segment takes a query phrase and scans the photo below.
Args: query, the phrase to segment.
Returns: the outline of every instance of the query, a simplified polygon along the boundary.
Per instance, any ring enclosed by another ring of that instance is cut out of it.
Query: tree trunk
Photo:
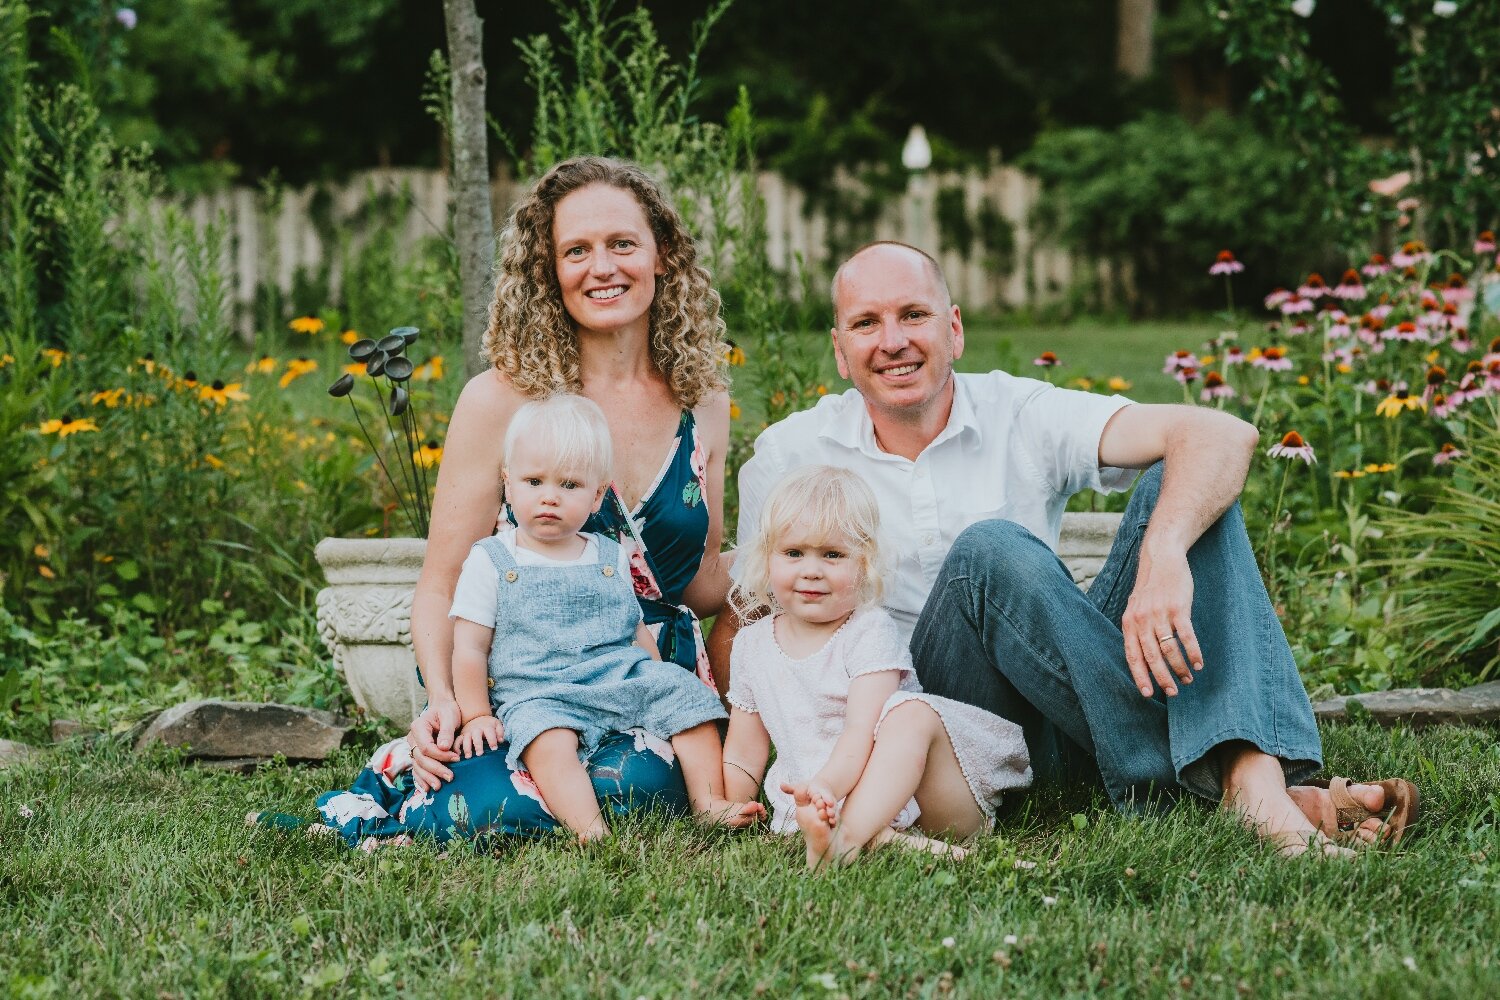
[[[492,271],[495,238],[490,193],[485,103],[486,75],[482,57],[482,25],[473,0],[443,0],[451,75],[451,197],[453,202],[455,235],[459,252],[463,309],[463,346],[465,374],[471,377],[486,367],[480,356],[480,342],[487,323],[492,287]]]
[[[1129,79],[1140,79],[1149,74],[1152,64],[1153,33],[1156,5],[1156,0],[1117,0],[1117,49],[1116,68]]]

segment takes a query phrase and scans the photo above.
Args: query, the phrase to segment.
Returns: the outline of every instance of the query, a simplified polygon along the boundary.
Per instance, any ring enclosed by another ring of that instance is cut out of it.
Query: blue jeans
[[[1217,746],[1243,740],[1280,759],[1289,785],[1305,779],[1321,768],[1321,743],[1308,697],[1257,568],[1238,503],[1227,510],[1187,553],[1195,585],[1192,618],[1205,666],[1175,697],[1143,697],[1130,677],[1120,624],[1137,572],[1140,543],[1159,495],[1163,467],[1159,462],[1140,477],[1104,566],[1086,595],[1053,551],[1025,528],[1002,519],[975,523],[958,537],[939,574],[914,631],[910,647],[923,689],[979,706],[1022,725],[1038,781],[1064,779],[1082,767],[1096,768],[1112,801],[1122,809],[1187,791],[1217,802],[1222,794]]]

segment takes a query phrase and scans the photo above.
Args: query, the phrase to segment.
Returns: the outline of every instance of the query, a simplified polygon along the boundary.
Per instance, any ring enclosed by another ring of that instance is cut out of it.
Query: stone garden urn
[[[318,630],[359,707],[405,726],[420,712],[427,698],[418,680],[410,633],[412,595],[425,555],[426,539],[416,538],[354,539],[326,538],[318,544],[314,553],[330,585],[316,595]]]
[[[327,538],[317,545],[316,556],[330,585],[317,595],[317,615],[320,634],[345,678],[357,703],[368,712],[378,714],[405,726],[420,712],[427,698],[417,679],[410,634],[411,598],[425,552],[426,540],[414,538],[376,539]],[[1114,513],[1068,513],[1063,518],[1058,554],[1079,585],[1086,590],[1102,566],[1122,517]]]

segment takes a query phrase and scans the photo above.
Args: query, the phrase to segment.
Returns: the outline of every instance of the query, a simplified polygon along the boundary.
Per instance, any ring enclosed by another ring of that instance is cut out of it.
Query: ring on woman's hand
[[[1175,633],[1168,633],[1170,634],[1157,636],[1159,645],[1160,644],[1175,640]]]

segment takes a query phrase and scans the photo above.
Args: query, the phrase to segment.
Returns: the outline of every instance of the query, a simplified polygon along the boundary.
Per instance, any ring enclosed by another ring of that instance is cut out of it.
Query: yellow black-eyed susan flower
[[[303,316],[292,320],[288,326],[295,332],[311,335],[315,335],[325,329],[325,324],[320,318],[309,316]]]
[[[48,566],[44,564],[38,566],[38,573],[43,577],[50,580],[56,578],[56,573]]]
[[[211,402],[221,407],[231,400],[238,401],[243,401],[249,398],[248,394],[243,391],[240,383],[232,383],[226,384],[221,380],[216,380],[212,383],[199,388],[199,400]]]
[[[302,376],[317,370],[318,361],[303,357],[299,357],[288,362],[287,368],[279,381],[279,386],[284,389],[292,382]]]
[[[1108,379],[1107,385],[1110,390],[1114,392],[1120,392],[1127,391],[1133,387],[1133,383],[1119,376],[1113,376]]]
[[[422,365],[416,368],[412,376],[413,380],[439,380],[443,378],[445,361],[443,356],[435,355],[427,359]]]
[[[181,378],[176,381],[176,387],[180,389],[190,390],[198,388],[199,383],[195,371],[189,370],[183,374]],[[162,371],[165,373],[166,369],[162,367]]]
[[[40,543],[33,546],[33,556],[39,560],[44,560],[50,558],[50,549],[46,546]]]
[[[1,369],[15,362],[14,356],[8,353],[0,354],[0,369]]]
[[[1404,410],[1421,410],[1425,412],[1427,408],[1426,404],[1420,397],[1412,396],[1408,390],[1403,388],[1395,391],[1380,402],[1376,408],[1376,414],[1390,418],[1395,418]]]
[[[732,420],[737,419],[741,416],[741,410],[737,403],[731,400],[729,409],[730,411],[730,416]]]
[[[68,415],[58,418],[54,418],[46,421],[38,427],[42,434],[56,434],[61,438],[65,438],[73,434],[98,431],[98,427],[93,420],[85,418],[76,419]]]
[[[154,374],[157,367],[153,354],[147,353],[136,361],[137,365],[148,374]]]
[[[413,457],[418,464],[425,468],[430,468],[440,463],[443,455],[443,448],[434,440],[428,440],[415,452]]]
[[[1361,469],[1354,469],[1352,470],[1336,470],[1333,474],[1336,478],[1343,479],[1355,479],[1364,477],[1367,473]]]
[[[69,357],[68,352],[53,348],[43,348],[42,355],[48,359],[54,368],[61,366]]]
[[[346,345],[350,345],[361,339],[361,335],[356,331],[352,329],[347,329],[340,336],[340,341]]]
[[[1381,474],[1395,470],[1397,466],[1393,463],[1385,462],[1387,463],[1370,463],[1365,466],[1363,471],[1368,474]]]
[[[274,372],[278,364],[277,358],[267,355],[251,362],[246,368],[247,373],[264,374],[270,374]]]
[[[129,401],[124,388],[115,388],[108,390],[104,390],[93,393],[90,400],[92,405],[102,405],[108,408],[116,408],[123,402]]]
[[[344,374],[355,377],[361,376],[365,374],[366,368],[365,364],[361,362],[351,362],[343,366],[342,370]]]
[[[204,462],[215,469],[221,469],[225,467],[225,462],[211,453],[204,453],[203,458]]]
[[[733,341],[726,341],[726,353],[725,355],[727,363],[732,366],[743,366],[746,361],[746,356],[744,350]]]

